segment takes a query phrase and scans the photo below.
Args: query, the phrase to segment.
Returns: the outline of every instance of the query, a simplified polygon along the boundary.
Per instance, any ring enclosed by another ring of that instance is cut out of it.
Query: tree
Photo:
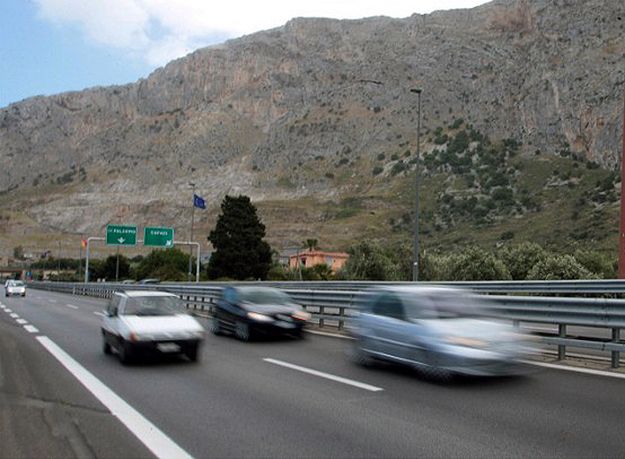
[[[387,256],[379,245],[366,241],[362,241],[348,249],[349,257],[342,270],[339,277],[356,280],[388,280],[391,275],[392,277],[393,267],[392,261]]]
[[[250,279],[266,279],[271,265],[271,249],[268,243],[263,240],[265,233],[265,227],[258,217],[256,208],[251,202],[249,197],[242,195],[236,197],[226,196],[221,205],[221,214],[218,218],[215,229],[210,232],[208,239],[212,244],[215,250],[212,255],[207,268],[208,277],[214,279],[226,277],[239,280]]]
[[[513,247],[501,249],[500,256],[507,267],[513,280],[525,280],[530,270],[539,262],[547,258],[548,254],[539,244],[528,242],[524,242]]]
[[[451,256],[449,260],[449,270],[446,280],[459,281],[501,280],[507,280],[511,278],[510,274],[503,262],[492,254],[477,247],[471,247],[457,255]]]
[[[135,279],[153,278],[157,278],[163,281],[176,281],[187,280],[187,273],[188,269],[189,255],[176,248],[170,249],[154,250],[140,261],[134,272]]]
[[[318,248],[318,243],[317,239],[306,239],[303,243],[303,245],[307,247],[309,251],[317,250]]]
[[[617,277],[617,273],[615,268],[615,264],[614,260],[607,256],[598,252],[578,249],[574,252],[574,257],[580,264],[591,272],[595,274],[600,278],[607,279],[612,279]]]
[[[546,280],[563,280],[586,279],[594,279],[597,277],[583,266],[571,255],[566,255],[560,256],[550,256],[539,262],[532,268],[528,274],[527,279]]]
[[[13,248],[13,256],[15,259],[22,260],[24,257],[24,251],[23,246],[20,245]]]
[[[98,268],[95,272],[96,278],[104,278],[110,281],[115,281],[116,277],[117,263],[117,255],[110,255],[105,260]],[[119,254],[119,268],[118,279],[129,278],[130,266],[127,257]]]

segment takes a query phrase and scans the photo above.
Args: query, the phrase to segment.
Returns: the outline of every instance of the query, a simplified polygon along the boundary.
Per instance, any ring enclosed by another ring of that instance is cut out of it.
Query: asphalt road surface
[[[0,426],[0,457],[199,457],[569,457],[624,457],[625,379],[546,369],[520,378],[465,379],[449,384],[436,384],[423,379],[413,371],[389,365],[361,368],[345,358],[346,340],[310,335],[302,341],[285,339],[247,343],[208,334],[198,363],[192,363],[182,358],[152,359],[130,366],[122,366],[115,357],[101,353],[100,313],[106,302],[97,299],[30,290],[25,298],[0,298]]]

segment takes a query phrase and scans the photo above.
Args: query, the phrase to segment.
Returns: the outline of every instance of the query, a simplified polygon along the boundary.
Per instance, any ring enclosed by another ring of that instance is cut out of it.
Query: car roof
[[[177,295],[167,292],[162,291],[142,290],[126,290],[117,292],[116,293],[131,297],[148,297],[152,296],[153,297],[158,296],[177,297]]]

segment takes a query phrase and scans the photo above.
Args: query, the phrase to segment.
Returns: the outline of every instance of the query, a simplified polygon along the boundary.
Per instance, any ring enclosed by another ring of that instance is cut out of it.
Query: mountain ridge
[[[422,154],[437,148],[431,133],[461,117],[492,138],[519,140],[524,154],[570,152],[611,169],[619,163],[623,73],[622,56],[623,2],[548,0],[532,2],[506,0],[489,3],[473,9],[439,12],[400,19],[380,17],[344,21],[328,19],[293,19],[283,26],[203,48],[158,69],[137,83],[31,98],[0,109],[0,192],[11,199],[0,207],[6,216],[25,208],[28,233],[99,233],[107,223],[121,219],[168,224],[184,220],[189,210],[189,182],[193,182],[215,210],[226,193],[245,193],[258,203],[307,201],[335,201],[372,192],[382,194],[390,186],[388,174],[370,176],[377,154],[413,154],[416,148],[416,99],[407,90],[413,86],[422,87]],[[269,237],[276,243],[288,244],[307,231],[304,225],[293,228],[292,238],[276,217],[268,217]],[[199,228],[205,232],[215,217],[200,218]]]

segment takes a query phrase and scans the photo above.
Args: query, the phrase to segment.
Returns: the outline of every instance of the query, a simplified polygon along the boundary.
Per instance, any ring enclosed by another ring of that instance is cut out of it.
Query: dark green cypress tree
[[[258,217],[256,208],[251,202],[249,197],[241,195],[237,197],[226,196],[221,205],[221,214],[218,218],[215,229],[210,232],[208,239],[215,249],[208,264],[207,273],[209,278],[214,279],[226,277],[239,280],[250,279],[265,279],[271,266],[271,250],[269,244],[263,240],[265,233],[265,227]]]

